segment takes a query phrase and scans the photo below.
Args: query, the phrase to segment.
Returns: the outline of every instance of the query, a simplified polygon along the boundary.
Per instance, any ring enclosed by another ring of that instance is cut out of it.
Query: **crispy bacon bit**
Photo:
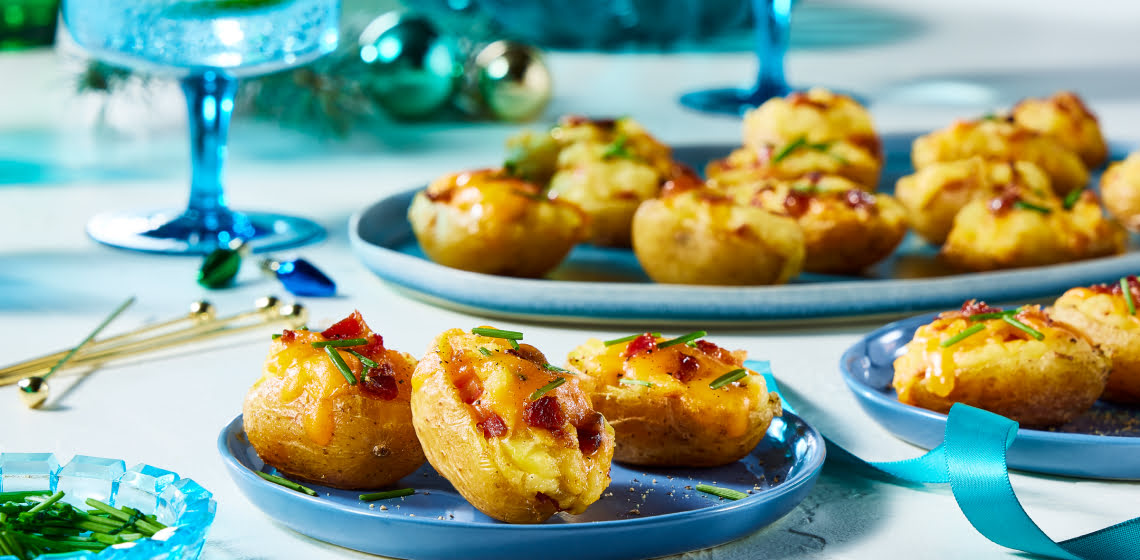
[[[296,337],[296,332],[292,330],[284,330],[280,338],[279,339],[282,343],[287,344],[293,343]]]
[[[679,359],[678,369],[670,374],[679,381],[684,383],[691,379],[699,367],[699,361],[695,358],[687,354],[681,353]]]
[[[467,404],[471,404],[480,398],[483,392],[482,382],[478,376],[473,374],[469,374],[456,377],[453,381],[463,401]]]
[[[560,125],[572,127],[587,124],[591,124],[605,130],[612,130],[616,125],[617,120],[612,118],[602,119],[593,119],[580,115],[566,115],[560,119]]]
[[[547,395],[525,405],[523,413],[525,422],[532,427],[543,428],[554,431],[562,428],[566,421],[565,416],[555,396]]]
[[[369,369],[364,375],[360,385],[362,392],[365,396],[381,400],[392,400],[396,398],[399,392],[398,385],[394,370],[389,362],[385,361],[379,363],[379,367]]]
[[[821,171],[811,171],[803,177],[813,185],[816,185],[820,182],[824,175]]]
[[[991,212],[996,215],[1001,215],[1007,212],[1014,207],[1015,203],[1020,199],[1019,192],[1015,189],[1005,189],[998,196],[989,202],[988,207]]]
[[[357,349],[360,353],[370,357],[378,355],[384,349],[382,337],[371,332],[358,310],[354,311],[350,316],[338,322],[321,332],[322,336],[329,340],[339,340],[355,338],[368,338],[369,343]]]
[[[815,107],[821,109],[827,109],[829,106],[827,102],[812,99],[806,92],[793,92],[786,96],[786,100],[790,105],[795,106],[805,105]]]
[[[811,198],[810,194],[795,190],[789,191],[784,200],[784,209],[789,216],[796,218],[803,216],[809,209]]]
[[[483,431],[483,434],[486,439],[503,436],[507,433],[507,427],[502,418],[492,411],[486,411],[481,409],[477,409],[483,419],[478,421],[476,425]]]
[[[588,456],[595,454],[600,447],[604,437],[604,420],[602,415],[596,411],[590,413],[583,418],[580,424],[576,426],[579,449],[581,453]]]
[[[672,196],[687,191],[702,188],[703,182],[695,170],[684,164],[676,163],[673,165],[671,177],[663,183],[660,196],[665,197]]]
[[[870,209],[874,208],[875,201],[875,197],[865,191],[858,189],[850,189],[845,194],[845,201],[850,208],[855,209]]]
[[[535,347],[525,343],[519,345],[519,349],[507,349],[505,353],[525,360],[540,366],[544,366],[547,362],[544,354]]]
[[[990,306],[983,301],[972,299],[962,305],[961,312],[966,318],[980,314],[997,313],[1002,311],[1002,309]]]
[[[1095,293],[1102,294],[1123,295],[1123,291],[1119,281],[1111,284],[1100,284],[1089,286],[1089,290]],[[1136,276],[1128,276],[1127,281],[1132,293],[1133,301],[1140,301],[1140,279]]]
[[[454,190],[449,188],[445,189],[435,189],[429,188],[424,191],[425,198],[432,202],[439,202],[446,203],[450,202],[454,194]]]
[[[655,337],[648,333],[644,333],[629,343],[626,348],[623,354],[624,358],[630,358],[644,352],[648,353],[657,350],[657,345]]]
[[[724,363],[727,363],[740,365],[740,362],[733,353],[713,343],[703,339],[699,339],[695,344],[696,348],[700,350],[709,356]]]

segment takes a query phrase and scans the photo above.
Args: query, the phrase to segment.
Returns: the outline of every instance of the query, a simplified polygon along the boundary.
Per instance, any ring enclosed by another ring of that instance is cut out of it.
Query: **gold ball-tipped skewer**
[[[84,348],[90,352],[110,346],[141,335],[168,328],[187,321],[198,323],[214,319],[216,314],[214,306],[209,302],[204,300],[200,300],[191,304],[189,312],[184,316],[158,323],[144,326],[122,334],[102,339],[94,340]],[[0,369],[0,378],[25,370],[29,370],[56,363],[71,350],[65,350],[23,361]]]
[[[165,335],[126,345],[122,345],[95,355],[85,355],[72,361],[70,366],[97,366],[115,359],[120,359],[190,343],[251,330],[276,322],[283,321],[291,328],[296,328],[304,324],[307,319],[307,309],[297,303],[281,305],[275,298],[267,301],[263,298],[259,303],[259,307],[256,311],[237,314],[247,318],[253,315],[259,316],[259,321],[245,325],[225,327],[204,332],[193,328],[184,329],[178,332],[181,336]],[[39,392],[47,390],[46,384],[36,382],[37,377],[24,377],[17,382],[22,385],[35,386]],[[11,378],[0,378],[0,384],[13,382]],[[21,397],[27,404],[32,399],[21,392]],[[46,400],[47,396],[46,391],[36,406]]]

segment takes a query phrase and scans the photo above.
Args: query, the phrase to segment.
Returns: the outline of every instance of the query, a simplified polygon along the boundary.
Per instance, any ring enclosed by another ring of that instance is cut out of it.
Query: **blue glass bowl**
[[[176,473],[141,463],[127,469],[123,460],[77,455],[62,467],[52,453],[0,453],[0,492],[45,490],[66,492],[62,501],[78,506],[90,497],[116,507],[129,506],[157,516],[157,520],[168,526],[153,537],[109,547],[97,553],[89,551],[41,555],[39,559],[126,560],[141,560],[161,557],[167,560],[191,560],[198,557],[205,542],[206,534],[215,516],[216,504],[211,493],[191,479],[180,478]],[[0,560],[16,559],[14,556],[0,556]]]

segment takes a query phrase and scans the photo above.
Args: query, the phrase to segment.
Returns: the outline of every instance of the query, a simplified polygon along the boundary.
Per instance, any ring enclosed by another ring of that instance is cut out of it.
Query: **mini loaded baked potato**
[[[491,274],[528,277],[542,276],[558,265],[575,244],[583,239],[586,232],[587,218],[579,208],[564,201],[549,199],[533,184],[511,176],[500,170],[489,169],[447,175],[437,180],[416,195],[408,211],[408,219],[423,251],[432,260],[449,267]]]
[[[1074,92],[1061,91],[1046,99],[1030,98],[1022,100],[1013,107],[1012,118],[1019,125],[1054,137],[1065,147],[1078,154],[1088,168],[1096,168],[1108,159],[1108,147],[1095,116]]]
[[[654,281],[664,283],[723,285],[751,285],[784,283],[799,272],[804,258],[804,235],[795,220],[760,208],[734,202],[732,198],[706,189],[693,189],[667,192],[660,198],[648,200],[641,204],[633,218],[632,231],[633,250],[643,269]]]
[[[699,332],[669,340],[647,333],[605,342],[593,338],[569,354],[570,366],[584,373],[594,405],[612,423],[617,435],[615,460],[636,465],[701,467],[727,464],[746,456],[763,437],[773,417],[781,415],[781,405],[777,394],[769,392],[762,377],[743,366],[744,351],[730,352],[700,338],[705,333]]]
[[[942,249],[942,256],[953,265],[968,270],[987,270],[1046,265],[1117,254],[1125,249],[1126,235],[1119,223],[1105,217],[1094,193],[1090,191],[1077,193],[1068,201],[1071,205],[1052,196],[1040,196],[1023,188],[1011,187],[988,199],[977,199],[967,203],[955,217],[953,226]]]
[[[561,510],[578,515],[599,498],[610,482],[609,473],[614,446],[614,432],[603,416],[593,409],[588,395],[579,387],[579,376],[550,365],[542,353],[532,346],[515,342],[522,334],[481,327],[469,333],[454,328],[437,336],[413,374],[411,404],[415,429],[430,463],[469,502],[488,516],[511,523],[540,523]]]
[[[749,147],[736,149],[724,158],[709,162],[705,169],[708,178],[721,184],[747,184],[771,179],[792,180],[814,173],[845,178],[859,185],[862,189],[872,191],[876,189],[881,166],[879,159],[864,147],[845,140],[809,143],[798,138],[764,146],[758,151]]]
[[[1135,232],[1140,232],[1140,152],[1136,152],[1129,155],[1125,160],[1110,164],[1103,174],[1100,181],[1100,190],[1105,208],[1127,228]]]
[[[1112,285],[1097,285],[1070,289],[1057,300],[1049,311],[1053,318],[1069,324],[1085,333],[1107,357],[1112,364],[1103,398],[1127,404],[1140,404],[1140,318],[1137,314],[1137,309],[1140,304],[1140,283],[1135,276],[1130,276]]]
[[[246,395],[243,407],[243,424],[248,440],[262,460],[291,478],[339,488],[358,489],[388,486],[418,468],[425,459],[412,424],[410,379],[417,362],[411,355],[385,348],[381,337],[370,330],[358,312],[321,332],[288,329],[274,342],[263,373]]]
[[[1011,118],[983,118],[975,120],[958,120],[948,127],[917,138],[912,145],[912,158],[915,169],[920,169],[937,162],[947,162],[965,159],[975,156],[1003,161],[1028,161],[1040,167],[1050,177],[1053,190],[1062,197],[1074,190],[1084,188],[1089,179],[1089,173],[1079,156],[1053,137],[1014,123]]]
[[[932,322],[919,328],[901,356],[895,360],[893,384],[900,402],[944,413],[957,401],[1011,418],[1028,427],[1043,427],[1064,424],[1091,407],[1104,390],[1110,363],[1080,331],[1064,323],[1052,320],[1036,306],[1006,311],[970,301],[959,311],[943,313]]]
[[[1012,186],[1042,195],[1052,192],[1048,176],[1035,164],[1025,161],[1010,162],[984,159],[978,155],[967,159],[929,164],[910,175],[900,178],[896,184],[895,195],[906,211],[911,225],[918,234],[931,243],[938,245],[944,243],[952,228],[955,216],[969,202],[976,199],[991,197]]]
[[[902,241],[907,231],[907,222],[902,207],[890,195],[870,193],[841,178],[811,174],[796,181],[767,183],[753,186],[741,185],[729,188],[728,192],[740,203],[756,205],[775,213],[787,215],[795,220],[803,231],[805,251],[803,269],[809,272],[839,274],[854,274],[889,256]]]

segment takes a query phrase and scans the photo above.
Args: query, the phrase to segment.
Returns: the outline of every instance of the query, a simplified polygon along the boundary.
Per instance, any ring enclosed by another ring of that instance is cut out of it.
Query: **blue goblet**
[[[682,104],[695,110],[739,115],[773,97],[783,96],[791,91],[785,77],[785,59],[788,48],[790,23],[793,0],[752,0],[755,21],[755,47],[759,65],[756,83],[752,89],[727,88],[704,90],[684,94],[680,100]]]
[[[222,178],[228,131],[238,78],[278,71],[311,61],[334,50],[338,40],[339,0],[63,0],[62,19],[75,42],[96,58],[137,71],[179,78],[188,103],[191,153],[191,182],[189,202],[185,209],[98,214],[87,225],[88,234],[99,242],[128,249],[175,254],[204,254],[237,238],[246,241],[257,252],[296,246],[322,238],[324,229],[310,220],[273,213],[234,211],[227,207]]]

